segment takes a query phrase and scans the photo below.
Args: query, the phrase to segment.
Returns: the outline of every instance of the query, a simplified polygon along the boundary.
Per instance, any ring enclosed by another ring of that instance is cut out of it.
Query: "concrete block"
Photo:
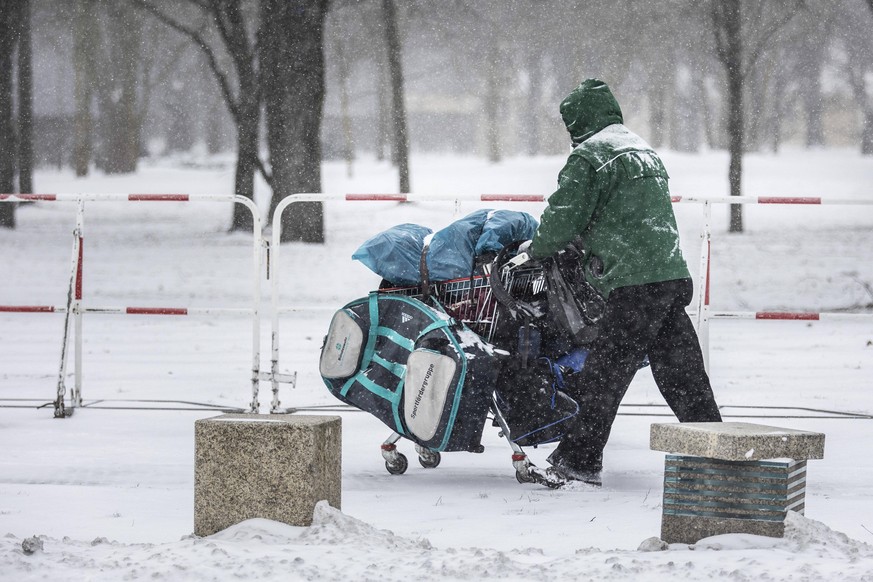
[[[797,460],[823,459],[825,434],[739,422],[723,422],[719,423],[672,423],[652,424],[650,434],[650,448],[657,451],[732,461],[747,461],[784,458]]]
[[[787,511],[803,512],[805,507],[806,467],[808,459],[822,459],[824,452],[824,434],[740,422],[688,423],[655,424],[651,425],[650,448],[672,454],[666,455],[661,538],[668,543],[695,543],[704,537],[730,533],[745,533],[775,537],[784,536],[784,521]]]
[[[227,414],[195,422],[195,458],[194,533],[199,536],[210,535],[246,519],[263,518],[298,526],[311,526],[314,505],[321,500],[326,500],[334,508],[341,509],[341,418],[336,416]]]

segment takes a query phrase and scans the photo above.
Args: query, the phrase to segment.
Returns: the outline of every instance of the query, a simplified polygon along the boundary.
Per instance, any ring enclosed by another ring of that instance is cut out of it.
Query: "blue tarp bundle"
[[[352,256],[352,260],[358,260],[377,274],[397,285],[417,285],[420,279],[420,260],[425,238],[432,233],[431,229],[415,224],[406,223],[395,226],[372,237],[363,243]]]
[[[401,224],[380,233],[364,242],[352,256],[383,278],[397,285],[416,285],[421,282],[420,269],[421,252],[428,237],[427,267],[430,281],[442,281],[471,276],[475,258],[489,252],[496,252],[509,243],[532,238],[538,224],[532,216],[524,212],[482,209],[474,212],[442,229],[429,237],[432,231],[428,228],[413,224]]]

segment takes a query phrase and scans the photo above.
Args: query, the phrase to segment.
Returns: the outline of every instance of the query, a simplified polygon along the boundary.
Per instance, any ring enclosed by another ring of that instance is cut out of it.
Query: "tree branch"
[[[713,0],[710,4],[710,17],[715,40],[715,46],[718,58],[724,65],[728,65],[729,59],[726,35],[726,26],[724,22],[724,14],[720,11],[721,3],[717,0]]]
[[[786,25],[793,19],[797,12],[794,10],[786,10],[782,17],[778,19],[766,30],[762,34],[755,45],[749,52],[749,56],[747,60],[743,65],[742,72],[743,78],[750,72],[773,37]],[[801,0],[797,2],[797,7],[801,9],[806,9],[805,3]],[[873,2],[872,0],[867,1]]]
[[[149,13],[161,22],[192,40],[204,54],[212,71],[219,83],[224,99],[233,118],[237,121],[239,114],[238,104],[234,96],[227,77],[222,71],[218,63],[215,53],[199,32],[175,20],[147,1],[143,0],[128,0],[133,6]]]
[[[248,43],[248,38],[238,4],[223,2],[219,0],[211,0],[211,10],[217,27],[240,74],[249,69],[253,69],[254,58]]]

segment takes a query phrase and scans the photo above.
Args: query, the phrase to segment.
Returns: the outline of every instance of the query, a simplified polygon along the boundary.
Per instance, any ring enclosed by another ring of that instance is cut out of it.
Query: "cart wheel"
[[[406,456],[402,454],[398,453],[396,457],[396,463],[390,463],[386,461],[385,465],[388,472],[393,475],[399,475],[405,473],[408,467],[408,460]]]
[[[441,460],[441,456],[439,452],[435,451],[429,451],[423,455],[419,455],[419,461],[422,467],[427,468],[436,468],[440,464]]]
[[[520,471],[516,471],[516,478],[519,483],[523,484],[530,483],[534,482],[533,478],[528,474],[524,474]]]

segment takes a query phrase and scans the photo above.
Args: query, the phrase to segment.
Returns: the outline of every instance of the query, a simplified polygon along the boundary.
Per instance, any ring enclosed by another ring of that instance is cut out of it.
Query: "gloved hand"
[[[528,250],[532,242],[532,240],[526,240],[519,245],[518,249],[517,249],[519,254],[526,253],[527,253]]]

